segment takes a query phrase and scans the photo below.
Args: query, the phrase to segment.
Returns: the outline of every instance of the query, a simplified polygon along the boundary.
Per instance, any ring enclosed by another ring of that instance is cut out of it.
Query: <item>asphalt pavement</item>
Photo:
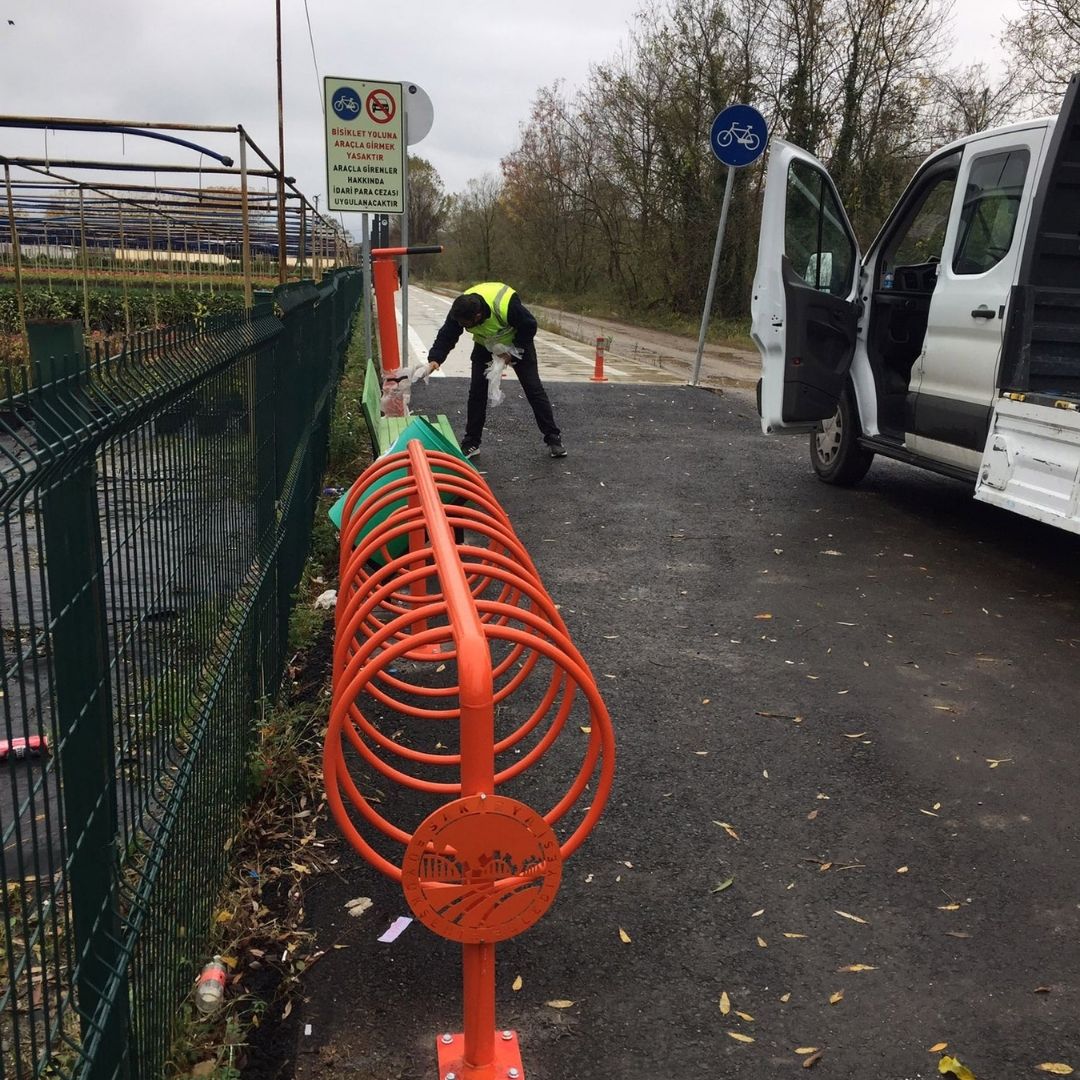
[[[825,487],[810,471],[804,439],[762,437],[749,393],[664,384],[547,381],[570,456],[549,460],[519,389],[511,378],[506,403],[491,411],[479,466],[502,502],[600,685],[617,730],[618,760],[615,791],[601,824],[567,865],[554,907],[533,929],[497,948],[498,1021],[520,1033],[527,1080],[654,1080],[791,1075],[898,1080],[937,1077],[941,1054],[953,1055],[982,1080],[1014,1080],[1048,1061],[1080,1065],[1080,861],[1077,845],[1078,540],[1063,533],[976,503],[960,483],[880,460],[856,490]],[[389,945],[376,940],[394,917],[409,913],[400,889],[355,857],[327,826],[340,862],[306,890],[306,909],[324,955],[306,977],[305,998],[279,1027],[278,1075],[381,1080],[435,1077],[434,1035],[461,1027],[460,951],[415,923]],[[461,428],[467,383],[449,376],[414,392],[414,407],[448,413]],[[562,780],[542,767],[519,789],[541,806]],[[363,894],[375,904],[361,919],[348,916],[345,902]]]

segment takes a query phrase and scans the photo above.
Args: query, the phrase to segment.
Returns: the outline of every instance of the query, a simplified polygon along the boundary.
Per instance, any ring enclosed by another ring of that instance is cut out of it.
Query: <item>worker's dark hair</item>
[[[485,314],[485,305],[480,295],[474,294],[460,294],[453,302],[449,311],[449,317],[460,323],[471,323]]]

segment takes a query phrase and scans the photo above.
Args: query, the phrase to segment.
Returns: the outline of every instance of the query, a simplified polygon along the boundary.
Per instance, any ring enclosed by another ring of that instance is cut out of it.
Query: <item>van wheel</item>
[[[854,485],[864,477],[873,460],[874,454],[859,444],[860,428],[854,405],[853,392],[849,384],[841,396],[836,413],[831,419],[822,422],[821,430],[811,434],[809,445],[811,463],[819,478],[827,483],[838,485]]]

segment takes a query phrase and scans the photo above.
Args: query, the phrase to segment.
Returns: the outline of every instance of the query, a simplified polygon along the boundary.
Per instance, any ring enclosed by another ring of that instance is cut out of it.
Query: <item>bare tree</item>
[[[1021,15],[1015,19],[1006,21],[1002,42],[1008,57],[1008,81],[1026,97],[1027,112],[1056,112],[1071,76],[1080,69],[1080,0],[1020,0]]]

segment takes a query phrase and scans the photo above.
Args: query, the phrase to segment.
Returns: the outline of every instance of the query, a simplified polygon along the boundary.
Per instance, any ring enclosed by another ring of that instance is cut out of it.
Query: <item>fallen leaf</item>
[[[920,808],[920,812],[928,816],[938,817],[939,815],[931,811],[924,809]]]
[[[736,1009],[735,1015],[748,1022],[754,1022],[754,1017],[750,1014],[737,1010]]]
[[[757,936],[756,941],[758,946],[763,948],[767,948],[767,942],[761,936]]]
[[[985,759],[991,769],[997,768],[1000,764],[1012,762],[1013,758],[997,759],[991,759]]]
[[[798,1055],[806,1055],[818,1052],[818,1047],[801,1047],[795,1048],[794,1052]]]
[[[693,753],[697,756],[706,756],[708,755],[708,751],[696,751]]]
[[[950,936],[961,939],[968,939],[972,936],[970,933],[959,931],[947,931],[945,936]]]
[[[807,935],[800,933],[792,933],[786,932],[782,935],[786,938],[791,939],[804,939]]]
[[[1073,1075],[1074,1071],[1072,1067],[1064,1063],[1059,1063],[1045,1062],[1034,1067],[1037,1070],[1056,1075],[1066,1076]]]
[[[732,839],[739,840],[739,837],[737,833],[731,825],[725,822],[719,821],[713,821],[714,824],[724,829],[724,830]]]
[[[623,943],[630,943],[631,941],[630,935],[623,929],[619,927],[619,934],[620,938]]]
[[[719,1008],[723,1016],[724,1015],[728,1015],[731,1011],[730,997],[725,990],[721,995],[719,1001]]]
[[[705,698],[703,699],[702,700],[702,705],[710,703],[710,699],[709,698]]]
[[[293,1005],[293,1001],[289,1000],[282,1011],[281,1018],[283,1020],[287,1019],[291,1013]]]
[[[843,737],[851,739],[858,739],[866,737],[867,732],[865,731],[860,733],[842,733]]]
[[[737,1041],[745,1043],[752,1043],[755,1041],[753,1037],[737,1032],[730,1030],[726,1032],[728,1036]]]
[[[928,1048],[928,1052],[933,1053],[937,1053],[947,1048],[948,1044],[947,1042],[939,1042]]]
[[[866,920],[855,915],[844,911],[834,909],[836,914],[842,917],[861,924],[868,924]]]
[[[713,893],[721,892],[729,888],[733,884],[734,878],[732,877],[721,882],[710,891]]]
[[[810,812],[806,815],[807,820],[815,820],[819,813],[819,809],[815,809]]]
[[[1033,989],[1033,993],[1050,993],[1052,989],[1050,986],[1040,986]]]
[[[345,906],[350,916],[356,917],[360,917],[369,909],[373,906],[372,898],[361,896],[347,902]]]
[[[764,914],[765,909],[763,908],[752,913],[751,917],[758,917]]]
[[[839,990],[830,995],[829,1000],[829,1004],[832,1005],[839,1003],[844,997],[844,990]]]
[[[896,873],[899,874],[904,874],[909,872],[909,867],[905,865],[897,868]]]
[[[209,1076],[216,1070],[217,1066],[216,1058],[199,1062],[190,1070],[190,1075],[193,1077]]]
[[[811,1068],[822,1058],[824,1051],[820,1050],[804,1059],[802,1063],[802,1068]]]
[[[853,972],[851,973],[877,970],[877,966],[862,964],[849,964],[841,967],[837,969],[837,972],[842,973]]]
[[[753,617],[757,620],[771,620],[773,617],[771,613],[759,613]]]
[[[826,862],[821,864],[819,868],[819,872],[825,872],[829,870],[832,866],[832,862]]]
[[[523,978],[519,975],[515,977],[515,978],[512,984],[512,990],[516,992],[521,990],[523,986]]]
[[[556,1009],[566,1009],[571,1007],[574,1005],[574,1001],[563,999],[549,1000],[545,1004],[549,1007]]]
[[[952,1075],[958,1080],[976,1080],[975,1075],[965,1066],[955,1058],[948,1056],[944,1056],[939,1060],[938,1069],[940,1075]]]
[[[592,729],[591,726],[585,725],[580,726],[580,731],[585,734],[591,734]]]
[[[951,903],[946,905],[939,905],[937,910],[950,911],[959,910],[961,905],[958,903]]]
[[[789,992],[780,996],[780,1002],[786,1003],[790,1000],[791,994]]]

